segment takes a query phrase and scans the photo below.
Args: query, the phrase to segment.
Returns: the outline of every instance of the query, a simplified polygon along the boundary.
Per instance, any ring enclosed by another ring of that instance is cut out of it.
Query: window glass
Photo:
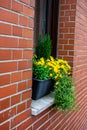
[[[58,10],[59,0],[36,0],[36,4],[35,17],[35,47],[38,43],[38,41],[40,34],[43,36],[45,35],[43,34],[49,34],[51,38],[52,42],[52,56],[56,57],[57,47],[57,41],[58,31],[57,33],[58,27]]]

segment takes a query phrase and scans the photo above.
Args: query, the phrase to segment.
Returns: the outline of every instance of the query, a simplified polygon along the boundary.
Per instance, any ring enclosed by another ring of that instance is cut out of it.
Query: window
[[[45,34],[49,34],[51,38],[52,42],[52,56],[56,57],[57,41],[57,37],[58,33],[57,35],[58,31],[57,33],[58,27],[58,12],[59,0],[36,0],[36,4],[35,8],[36,6],[35,13],[35,32],[34,30],[35,34],[35,47],[38,43],[37,44],[38,40],[40,34],[44,35]],[[53,104],[53,99],[54,101],[53,95],[47,95],[44,97],[40,98],[40,99],[35,101],[34,99],[32,102],[31,107],[32,115],[37,115],[46,109]],[[39,103],[39,107],[38,105]]]
[[[57,42],[57,38],[58,22],[58,12],[59,0],[36,0],[36,4],[35,19],[35,43],[36,45],[40,34],[44,35],[45,34],[49,34],[51,36],[52,44],[52,56],[56,57]]]

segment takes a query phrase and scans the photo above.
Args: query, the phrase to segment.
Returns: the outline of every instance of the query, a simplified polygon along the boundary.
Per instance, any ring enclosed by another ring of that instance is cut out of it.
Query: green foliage
[[[71,77],[69,76],[71,71],[71,67],[69,66],[68,62],[61,59],[54,59],[51,55],[51,41],[49,35],[45,35],[44,38],[40,37],[38,46],[36,48],[36,55],[34,55],[33,62],[33,78],[40,80],[49,79],[54,79],[55,81],[54,99],[54,109],[61,109],[63,111],[72,110],[76,107],[75,102],[74,87],[73,82]]]
[[[38,43],[38,46],[36,48],[36,54],[38,58],[44,57],[42,58],[46,59],[50,59],[49,58],[51,55],[51,50],[52,48],[51,43],[52,45],[51,40],[49,35],[44,35],[44,37],[40,36]]]
[[[63,74],[62,78],[59,78],[56,83],[54,93],[54,97],[55,95],[54,100],[54,106],[55,104],[54,109],[61,109],[62,111],[71,110],[73,109],[73,106],[75,102],[75,99],[74,90],[72,78],[66,74]]]
[[[37,79],[41,80],[48,79],[49,79],[49,69],[48,69],[41,65],[37,65],[39,66],[34,66],[33,69],[34,78]]]
[[[37,59],[37,56],[34,56],[33,61],[33,77],[36,79],[40,80],[49,79],[50,77],[50,71],[47,67],[46,69],[46,63],[44,59],[44,58]]]

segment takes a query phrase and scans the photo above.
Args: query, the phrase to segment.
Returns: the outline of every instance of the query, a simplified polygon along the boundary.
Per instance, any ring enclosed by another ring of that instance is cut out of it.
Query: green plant
[[[74,88],[73,85],[74,87],[73,81],[71,76],[69,76],[70,74],[71,67],[69,65],[67,61],[60,59],[54,59],[51,55],[49,59],[46,59],[42,57],[43,58],[38,59],[38,57],[36,56],[34,56],[33,61],[33,75],[35,79],[43,80],[46,79],[54,79],[55,81],[54,98],[54,109],[61,109],[62,111],[71,110],[72,110],[75,102]]]
[[[38,43],[38,44],[35,51],[36,51],[36,54],[38,58],[44,57],[42,58],[46,59],[50,59],[49,58],[51,55],[51,50],[52,48],[51,43],[52,45],[51,41],[50,36],[46,34],[46,35],[43,36],[45,37],[40,36]]]
[[[34,57],[33,60],[33,76],[34,78],[39,80],[50,79],[50,70],[46,67],[46,63],[44,59],[44,58],[37,59],[37,57]]]
[[[59,78],[56,83],[55,85],[54,96],[54,109],[61,109],[62,111],[71,110],[74,108],[75,98],[74,89],[73,85],[74,87],[73,83],[72,78],[66,74],[64,74],[63,73],[62,78]]]
[[[39,65],[39,66],[36,67],[36,65],[33,69],[34,77],[36,79],[42,80],[47,79],[49,79],[49,70],[43,66]]]
[[[50,72],[51,78],[55,80],[56,81],[60,78],[61,78],[64,73],[67,75],[70,74],[71,67],[69,66],[67,61],[60,59],[54,59],[51,55],[50,58],[46,60],[46,64],[48,68],[49,70],[50,68]]]

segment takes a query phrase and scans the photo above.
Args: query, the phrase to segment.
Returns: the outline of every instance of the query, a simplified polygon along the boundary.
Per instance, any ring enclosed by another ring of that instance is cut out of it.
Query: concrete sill
[[[32,115],[36,116],[37,115],[44,111],[45,110],[52,105],[53,105],[53,103],[54,99],[52,94],[50,94],[48,95],[43,97],[37,100],[32,100],[31,109]]]

